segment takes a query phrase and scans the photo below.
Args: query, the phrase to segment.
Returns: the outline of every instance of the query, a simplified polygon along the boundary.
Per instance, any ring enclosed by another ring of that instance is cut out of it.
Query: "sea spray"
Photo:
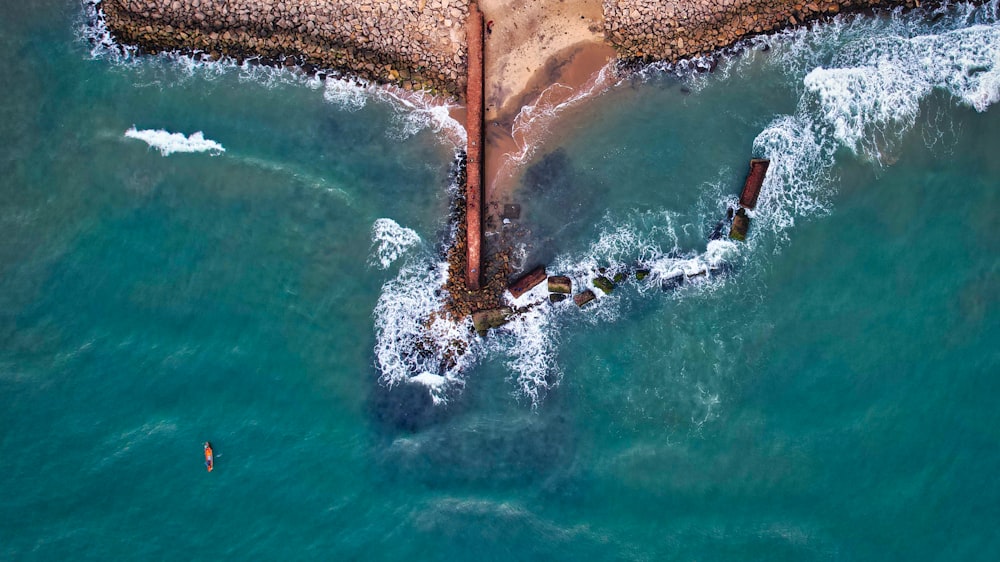
[[[401,267],[396,277],[384,284],[373,314],[376,334],[375,353],[380,382],[387,386],[406,383],[425,384],[436,403],[446,403],[449,393],[463,388],[465,373],[476,357],[475,349],[477,345],[469,320],[457,321],[446,315],[443,310],[446,295],[442,288],[446,280],[447,262],[428,263],[430,256],[425,255],[420,259],[408,259]]]
[[[372,227],[373,249],[371,263],[384,270],[388,268],[408,250],[421,241],[420,237],[414,230],[403,227],[391,219],[381,218],[376,220]]]
[[[186,136],[181,133],[173,133],[163,130],[153,130],[149,129],[139,130],[134,126],[125,131],[124,137],[145,141],[150,147],[157,149],[165,157],[178,152],[187,153],[208,152],[215,155],[225,152],[225,148],[217,142],[205,138],[201,130]]]

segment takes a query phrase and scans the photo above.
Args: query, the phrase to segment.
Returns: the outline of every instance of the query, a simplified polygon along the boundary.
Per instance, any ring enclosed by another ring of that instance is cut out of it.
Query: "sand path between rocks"
[[[536,105],[544,94],[544,104],[557,104],[581,90],[616,54],[603,35],[604,23],[601,0],[479,0],[489,30],[485,38],[484,131],[485,135],[484,206],[487,229],[497,224],[502,203],[510,202],[521,165],[519,158],[526,142],[534,142],[538,131],[530,133],[531,139],[524,138],[524,130],[513,131],[515,124],[524,125],[523,115],[518,124],[518,115],[524,107]]]

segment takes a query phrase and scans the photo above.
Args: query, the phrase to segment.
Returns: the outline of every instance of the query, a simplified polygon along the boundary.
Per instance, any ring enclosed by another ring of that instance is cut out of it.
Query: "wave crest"
[[[373,265],[377,264],[383,269],[387,269],[409,249],[421,241],[420,237],[414,230],[403,227],[391,219],[381,218],[375,221],[372,228],[373,245],[375,249],[372,256]]]
[[[186,137],[181,133],[171,133],[165,130],[155,130],[149,129],[139,130],[134,126],[123,133],[125,137],[141,140],[147,143],[150,147],[155,148],[165,157],[178,152],[186,153],[209,152],[216,155],[226,151],[220,143],[205,138],[201,130]]]

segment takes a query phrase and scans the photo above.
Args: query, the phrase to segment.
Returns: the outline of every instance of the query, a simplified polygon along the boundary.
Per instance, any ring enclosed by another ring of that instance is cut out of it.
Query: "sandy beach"
[[[510,203],[521,163],[532,146],[542,138],[547,121],[527,114],[526,109],[544,113],[580,92],[615,56],[615,51],[603,38],[604,23],[601,2],[593,0],[485,0],[482,5],[489,31],[485,43],[485,130],[486,142],[485,177],[486,227],[497,228],[503,203]]]
[[[486,38],[485,54],[486,86],[486,121],[502,120],[516,113],[542,86],[539,74],[552,74],[554,69],[552,64],[570,49],[577,49],[584,44],[604,44],[604,21],[601,1],[595,0],[483,0],[480,5],[486,19],[488,31]],[[608,50],[607,55],[613,55],[613,51]]]

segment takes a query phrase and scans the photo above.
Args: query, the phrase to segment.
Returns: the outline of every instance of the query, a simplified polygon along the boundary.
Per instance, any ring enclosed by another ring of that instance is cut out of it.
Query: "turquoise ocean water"
[[[434,325],[441,339],[468,338],[471,351],[455,370],[412,352],[413,334],[440,301],[440,246],[449,237],[450,170],[458,138],[444,108],[354,86],[294,77],[289,73],[157,57],[133,57],[88,44],[83,6],[72,0],[7,5],[0,26],[0,49],[5,61],[0,127],[0,559],[649,560],[994,560],[1000,557],[1000,309],[1000,158],[1000,16],[995,2],[981,8],[850,18],[757,41],[712,73],[680,77],[653,67],[567,110],[529,159],[517,198],[524,206],[521,257],[588,284],[596,268],[643,265],[654,272],[579,311],[570,304],[540,309],[481,342],[455,326]],[[746,245],[706,240],[739,191],[750,155],[773,159]],[[664,292],[662,281],[708,267],[716,272]],[[216,445],[216,470],[208,475],[200,462],[205,439]]]

